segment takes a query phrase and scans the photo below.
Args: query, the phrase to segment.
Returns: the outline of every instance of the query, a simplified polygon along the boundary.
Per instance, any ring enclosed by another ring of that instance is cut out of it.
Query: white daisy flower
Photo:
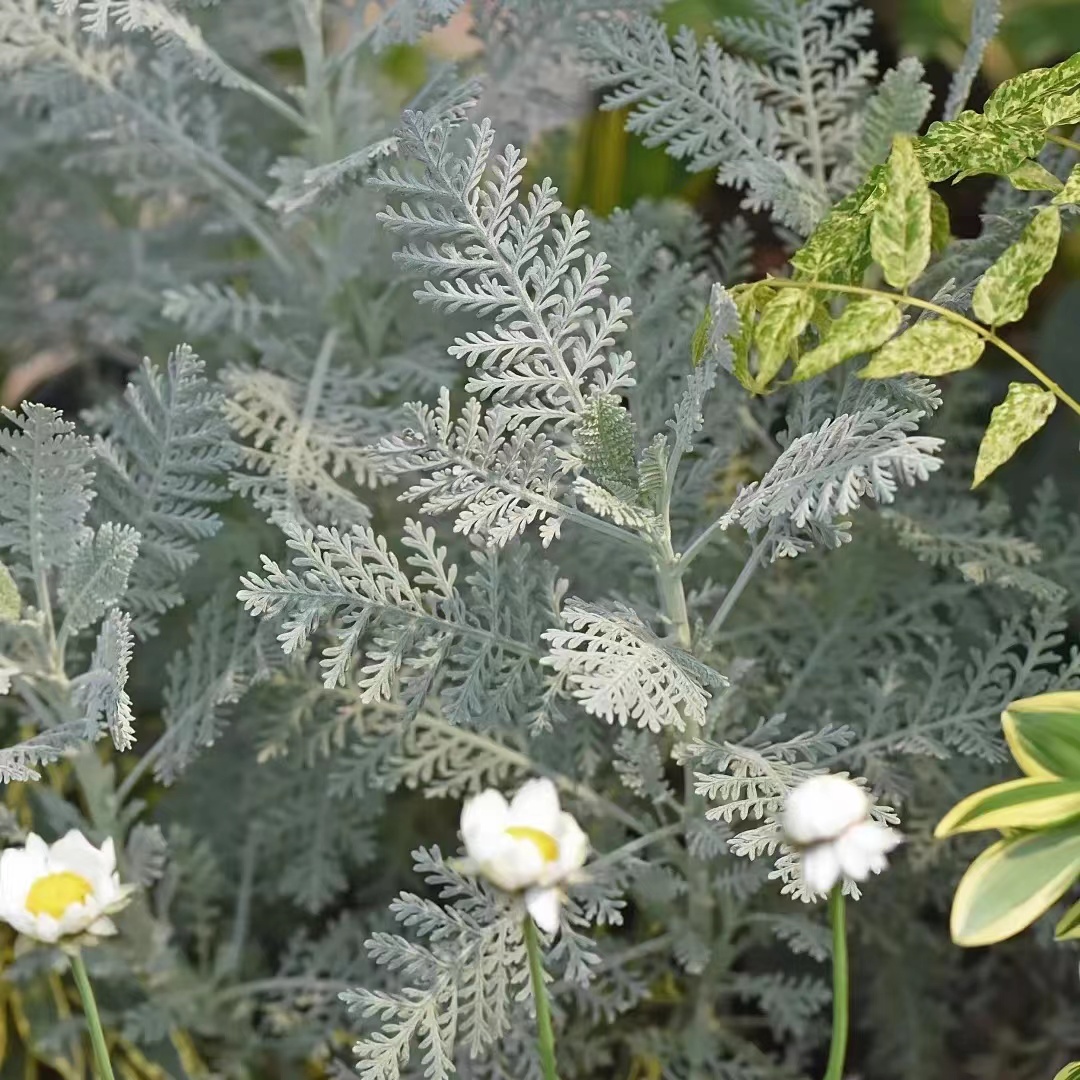
[[[127,904],[132,888],[119,883],[113,839],[107,839],[100,849],[93,846],[79,830],[72,830],[50,846],[37,834],[30,834],[23,848],[7,848],[0,856],[0,918],[20,933],[37,941],[52,944],[63,938],[85,933],[102,936],[116,934],[116,929],[109,915]]]
[[[509,803],[499,791],[489,789],[466,801],[461,815],[461,834],[472,867],[498,887],[509,892],[523,892],[526,908],[538,927],[550,935],[558,929],[562,895],[558,887],[584,865],[588,848],[587,837],[571,814],[561,811],[556,787],[549,779],[536,779],[526,783]]]
[[[860,881],[887,868],[886,855],[901,842],[902,836],[898,831],[873,820],[870,816],[871,805],[865,791],[850,780],[836,775],[822,775],[811,778],[792,791],[787,800],[783,814],[782,827],[788,841],[802,852],[802,876],[808,890],[814,894],[826,894],[843,878]]]

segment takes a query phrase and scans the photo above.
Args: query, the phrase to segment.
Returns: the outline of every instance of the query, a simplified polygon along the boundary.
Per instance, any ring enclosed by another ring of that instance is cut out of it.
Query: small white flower
[[[561,811],[556,787],[549,779],[536,779],[526,783],[509,803],[499,791],[489,789],[466,801],[461,815],[461,832],[467,855],[473,867],[498,887],[509,892],[523,892],[527,910],[538,926],[548,934],[558,930],[561,893],[558,887],[583,866],[587,855],[588,839],[571,814]]]
[[[812,894],[826,894],[844,877],[857,881],[865,880],[871,873],[881,873],[887,866],[886,855],[902,841],[899,831],[874,821],[870,816],[870,802],[865,792],[851,780],[836,775],[822,775],[811,778],[792,791],[787,800],[782,821],[783,830],[790,843],[802,851],[802,875],[807,888]]]
[[[108,915],[122,908],[130,897],[131,887],[121,885],[117,872],[113,839],[107,839],[100,849],[94,847],[79,830],[72,830],[50,846],[37,834],[30,834],[23,848],[7,848],[0,856],[0,918],[21,933],[40,942],[55,943],[61,938],[86,933],[102,936],[116,934],[116,928]]]

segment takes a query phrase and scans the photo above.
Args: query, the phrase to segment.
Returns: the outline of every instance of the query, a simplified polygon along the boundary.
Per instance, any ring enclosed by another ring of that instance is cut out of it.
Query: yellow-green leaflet
[[[1017,321],[1026,312],[1030,295],[1049,270],[1056,257],[1061,229],[1060,212],[1055,205],[1040,211],[1024,230],[1019,239],[1005,251],[980,280],[974,292],[972,304],[975,315],[986,324],[996,326]]]
[[[847,359],[878,348],[898,330],[902,320],[900,306],[891,299],[883,296],[870,298],[850,304],[831,325],[823,342],[800,358],[791,381],[799,382],[821,374]]]
[[[945,319],[930,319],[919,322],[884,346],[858,374],[862,378],[888,378],[907,373],[929,376],[937,376],[971,367],[980,357],[985,347],[985,341],[979,334]]]
[[[18,589],[10,573],[4,564],[0,562],[0,623],[16,621],[20,617],[22,605]]]
[[[1055,939],[1060,940],[1073,940],[1080,937],[1080,900],[1073,904],[1057,924],[1055,928]],[[1080,1080],[1080,1070],[1076,1076]]]
[[[1080,1062],[1072,1062],[1059,1071],[1055,1076],[1053,1080],[1080,1080]]]
[[[920,276],[930,260],[932,227],[930,191],[915,152],[912,139],[907,136],[896,136],[884,175],[884,195],[873,211],[870,230],[871,256],[882,269],[886,281],[895,288],[905,288]]]
[[[1007,178],[1013,186],[1019,190],[1032,191],[1040,190],[1045,191],[1060,192],[1063,186],[1062,181],[1036,161],[1032,160],[1027,160],[1009,173]]]
[[[1013,701],[1002,714],[1002,726],[1011,754],[1026,776],[1038,778],[1068,778],[1080,780],[1080,691],[1055,691]]]
[[[1080,164],[1074,166],[1061,191],[1053,198],[1052,203],[1057,204],[1073,204],[1080,203]]]
[[[1055,826],[1080,816],[1080,780],[1066,780],[1058,778],[1026,777],[980,790],[962,800],[945,815],[935,828],[934,837],[941,838],[964,832],[989,830],[1032,829]]]
[[[958,886],[954,898],[950,923],[951,936],[958,945],[973,946],[994,944],[1021,932],[1048,910],[1074,882],[1080,872],[1080,828],[1073,824],[1055,829],[1032,833],[1023,833],[1001,840],[982,853],[970,866]]]
[[[788,288],[782,291],[764,307],[754,332],[753,340],[757,350],[758,364],[755,385],[758,390],[763,390],[781,369],[793,346],[808,324],[813,314],[816,302],[814,297],[809,291]]]
[[[1004,401],[993,409],[990,421],[979,448],[972,487],[978,486],[996,469],[1010,459],[1021,445],[1044,426],[1055,407],[1057,399],[1053,393],[1030,383],[1011,383]]]
[[[937,252],[943,251],[948,245],[951,239],[951,226],[949,210],[945,202],[936,191],[931,191],[931,245],[932,251]]]

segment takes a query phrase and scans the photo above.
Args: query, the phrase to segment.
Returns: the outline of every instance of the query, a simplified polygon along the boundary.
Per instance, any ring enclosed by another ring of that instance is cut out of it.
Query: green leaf
[[[951,225],[949,211],[946,203],[936,191],[931,191],[931,250],[936,253],[945,250],[951,241]]]
[[[1017,835],[1001,840],[982,853],[969,867],[957,888],[953,902],[950,924],[952,939],[960,946],[974,946],[994,944],[1013,936],[1029,926],[1052,906],[1074,882],[1080,872],[1080,827],[1070,825],[1051,830]]]
[[[816,227],[801,249],[789,259],[796,271],[796,280],[812,280],[842,284],[854,284],[860,281],[870,261],[869,231],[870,227],[869,213],[880,196],[880,184],[885,166],[878,166],[871,174],[868,181],[837,204]]]
[[[1006,120],[990,118],[967,109],[952,121],[936,121],[916,145],[916,152],[926,178],[931,184],[954,176],[958,178],[984,173],[1005,176],[1029,158],[1037,156],[1045,142],[1046,127],[1040,115],[1022,115]]]
[[[1054,1080],[1080,1080],[1080,1062],[1072,1062],[1059,1071],[1054,1078]]]
[[[7,567],[0,561],[0,623],[17,621],[21,615],[22,603],[18,588]]]
[[[1080,89],[1067,94],[1056,95],[1044,103],[1042,111],[1043,121],[1047,127],[1065,126],[1080,123]]]
[[[1056,404],[1056,395],[1033,384],[1025,383],[1011,383],[1005,401],[993,409],[990,421],[979,448],[972,487],[978,486],[996,469],[1010,459],[1021,445],[1045,425]]]
[[[1052,204],[1073,204],[1080,203],[1080,164],[1074,166],[1062,189],[1052,200]]]
[[[944,816],[935,829],[935,837],[942,838],[960,833],[993,829],[1036,829],[1059,825],[1080,815],[1080,780],[1063,780],[1056,777],[1027,777],[986,788],[963,799]]]
[[[1027,160],[1008,173],[1008,179],[1015,189],[1027,191],[1043,191],[1060,192],[1063,186],[1062,182],[1052,173],[1036,161],[1032,160]]]
[[[757,314],[776,296],[776,291],[768,286],[767,281],[760,281],[749,285],[737,286],[731,293],[740,321],[740,333],[730,338],[734,352],[732,372],[743,387],[751,391],[755,391],[755,383],[749,368],[749,355]]]
[[[1030,294],[1046,275],[1056,258],[1061,230],[1060,212],[1055,205],[1040,211],[1026,227],[1018,240],[1007,249],[982,277],[975,290],[972,303],[975,315],[986,324],[995,326],[1018,321],[1027,310]]]
[[[985,340],[972,330],[943,318],[920,321],[908,330],[885,345],[858,374],[860,378],[890,378],[907,372],[927,376],[937,376],[971,367],[978,360],[985,348]]]
[[[788,288],[783,290],[764,307],[754,332],[753,340],[757,350],[758,366],[755,382],[755,390],[764,390],[781,369],[799,337],[812,319],[816,304],[815,298],[809,290]]]
[[[892,152],[886,165],[883,196],[872,214],[870,233],[871,255],[882,268],[886,281],[895,288],[902,289],[918,278],[928,264],[931,252],[931,206],[930,191],[921,169],[910,136],[897,135],[894,139]]]
[[[1055,928],[1055,939],[1060,941],[1080,938],[1080,900],[1073,904],[1057,924]],[[1080,1080],[1080,1071],[1077,1071],[1077,1080]]]
[[[1056,691],[1013,701],[1002,715],[1003,730],[1012,755],[1019,766],[1028,777],[1080,779],[1080,691]]]
[[[877,349],[899,329],[902,320],[901,307],[893,300],[883,295],[849,304],[829,328],[821,344],[803,355],[798,361],[791,382],[800,382],[821,374],[847,359]]]

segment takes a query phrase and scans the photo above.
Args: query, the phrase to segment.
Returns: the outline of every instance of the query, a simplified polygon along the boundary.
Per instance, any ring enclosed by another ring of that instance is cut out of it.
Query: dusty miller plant
[[[919,139],[932,99],[914,59],[882,74],[863,43],[870,15],[844,0],[757,0],[752,18],[720,21],[715,40],[668,33],[638,5],[510,3],[477,7],[488,86],[436,71],[397,119],[377,50],[427,31],[465,5],[414,0],[380,4],[374,23],[312,1],[276,6],[0,0],[0,52],[20,114],[5,134],[5,167],[76,160],[102,177],[100,190],[59,169],[24,199],[61,208],[11,222],[35,233],[33,252],[4,279],[20,339],[128,349],[184,333],[213,364],[214,383],[186,347],[136,377],[125,399],[91,411],[92,442],[54,412],[30,405],[1,445],[4,482],[27,497],[2,511],[5,716],[25,733],[6,759],[25,772],[64,754],[73,763],[59,790],[14,800],[9,830],[77,821],[125,840],[133,876],[148,885],[128,938],[95,956],[121,1050],[178,1074],[249,1075],[314,1059],[328,1072],[382,1078],[538,1076],[518,911],[455,865],[457,800],[473,791],[549,775],[590,833],[595,855],[546,953],[564,1075],[771,1078],[806,1074],[824,1042],[826,932],[776,824],[787,791],[816,770],[848,771],[868,781],[883,821],[902,815],[909,851],[856,917],[856,939],[875,960],[862,1005],[870,1076],[923,1077],[940,1065],[980,998],[955,1011],[925,1009],[954,992],[932,915],[947,910],[952,878],[928,834],[940,812],[1003,759],[996,718],[1010,700],[1077,681],[1076,661],[1063,647],[1077,530],[1047,485],[1015,516],[994,487],[968,492],[981,388],[927,381],[926,344],[867,374],[857,358],[935,333],[933,359],[996,340],[1000,312],[973,299],[987,270],[1038,221],[1070,225],[1073,146],[1045,144],[1080,88],[1070,71],[1003,93],[1001,114],[961,112],[995,21],[993,4],[977,3],[972,43],[935,128]],[[714,242],[686,208],[645,204],[600,221],[567,207],[504,135],[532,130],[536,114],[482,118],[530,95],[497,93],[518,72],[575,64],[628,107],[630,129],[740,191],[794,253],[791,285],[751,282],[750,230],[736,218]],[[975,170],[1002,175],[979,240],[955,242],[928,182]],[[131,741],[124,678],[134,637],[133,667],[172,655],[163,692],[148,675],[136,703],[137,765],[70,750],[104,732]],[[34,1045],[41,1061],[75,1053],[59,1014]],[[25,957],[17,969],[19,993],[37,993],[49,961]],[[296,90],[273,65],[280,49],[297,50]],[[1061,974],[1044,961],[1023,977],[1045,989]],[[1040,232],[1018,262],[1043,265],[1048,241]],[[86,600],[64,582],[90,580],[101,588]],[[1006,274],[1029,292],[1041,274]]]

